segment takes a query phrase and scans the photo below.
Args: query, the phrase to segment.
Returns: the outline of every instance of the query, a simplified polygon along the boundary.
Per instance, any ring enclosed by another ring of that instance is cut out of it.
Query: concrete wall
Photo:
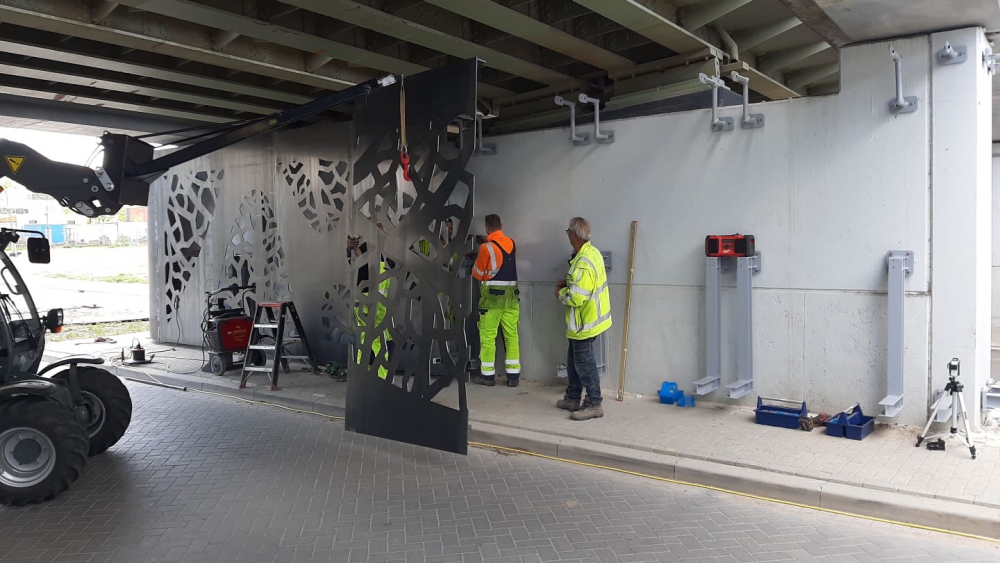
[[[632,393],[652,394],[664,380],[677,381],[690,392],[692,381],[704,376],[704,235],[738,232],[755,234],[764,266],[754,280],[755,391],[763,396],[806,400],[813,411],[837,411],[859,400],[866,412],[882,412],[877,403],[886,395],[886,252],[895,248],[915,251],[916,269],[908,278],[905,305],[905,400],[898,422],[916,424],[925,420],[929,386],[931,293],[932,145],[976,135],[968,130],[932,131],[930,92],[932,86],[931,37],[893,41],[905,62],[905,94],[919,96],[921,108],[914,114],[891,116],[886,107],[894,92],[893,66],[884,43],[852,47],[842,50],[842,94],[765,104],[753,109],[766,115],[765,129],[711,134],[708,110],[607,123],[617,134],[613,146],[573,147],[564,129],[496,137],[500,155],[474,158],[471,168],[477,175],[477,215],[500,213],[507,233],[518,241],[518,265],[522,283],[522,363],[525,378],[553,381],[556,364],[565,358],[563,311],[553,297],[554,282],[564,275],[570,248],[563,231],[574,214],[590,218],[596,247],[613,252],[612,293],[615,325],[610,334],[611,378],[602,382],[605,389],[617,388],[630,221],[639,220],[626,387]],[[735,272],[724,274],[723,317],[723,385],[736,379],[733,324]],[[933,111],[968,126],[973,118],[944,104]],[[955,39],[981,41],[979,30],[953,32]],[[969,205],[955,219],[976,225]],[[975,347],[974,330],[954,335]],[[725,402],[723,389],[707,399]],[[963,372],[974,369],[974,358],[968,357]],[[738,115],[734,107],[722,115]]]
[[[992,304],[992,327],[991,348],[1000,348],[1000,155],[992,157],[993,173],[993,195],[992,206],[993,229],[991,266],[993,295]],[[998,145],[995,151],[1000,150]]]

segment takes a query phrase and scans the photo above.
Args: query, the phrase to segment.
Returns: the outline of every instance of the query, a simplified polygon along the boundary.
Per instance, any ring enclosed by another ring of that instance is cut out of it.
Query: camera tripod
[[[976,448],[972,441],[970,427],[963,393],[964,385],[957,381],[958,373],[957,360],[953,360],[955,367],[949,364],[952,372],[949,376],[949,381],[942,394],[934,403],[931,408],[931,413],[922,433],[917,439],[916,447],[920,446],[923,441],[938,438],[957,437],[970,451],[972,459],[976,459]],[[949,432],[932,435],[927,435],[934,420],[940,403],[950,394],[951,400],[951,426]],[[958,416],[963,418],[964,428],[964,434],[958,431]]]

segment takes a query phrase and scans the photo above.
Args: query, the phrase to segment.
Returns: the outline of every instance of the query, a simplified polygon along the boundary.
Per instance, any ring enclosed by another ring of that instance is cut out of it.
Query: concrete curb
[[[812,507],[996,539],[1000,539],[1000,510],[966,503],[871,489],[814,479],[631,449],[622,447],[481,423],[473,423],[469,435],[470,441],[509,448],[569,460],[700,485]]]
[[[968,503],[873,489],[828,481],[646,451],[585,440],[473,421],[470,425],[469,442],[501,447],[703,486],[834,511],[992,538],[1000,539],[1000,510]],[[340,398],[296,396],[286,392],[280,396],[263,389],[241,389],[226,381],[213,381],[199,376],[176,374],[156,374],[154,380],[167,384],[285,407],[341,417],[346,413]],[[136,369],[118,366],[108,366],[118,375],[153,381],[149,374]],[[44,361],[54,361],[59,357],[46,355]]]

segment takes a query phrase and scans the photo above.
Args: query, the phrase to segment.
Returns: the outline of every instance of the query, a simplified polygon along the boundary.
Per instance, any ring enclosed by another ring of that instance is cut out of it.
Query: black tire
[[[106,370],[92,367],[78,367],[78,377],[81,394],[87,404],[78,410],[78,414],[90,437],[89,455],[94,456],[102,453],[118,442],[125,433],[131,422],[133,407],[129,392],[121,380]],[[53,376],[54,379],[66,380],[69,371],[63,371]]]
[[[227,366],[220,356],[214,353],[210,358],[209,365],[211,371],[214,375],[219,376],[225,376]]]
[[[43,502],[53,498],[64,491],[79,478],[87,460],[88,444],[87,432],[74,412],[57,402],[38,397],[21,396],[0,400],[0,468],[6,468],[4,475],[0,475],[0,505],[20,506]],[[27,474],[18,474],[11,470],[11,463],[22,463],[13,449],[8,453],[6,446],[21,438],[22,429],[28,435],[28,447],[34,447],[43,442],[45,449],[34,452],[41,461],[50,444],[55,455],[51,461],[43,464],[47,469],[36,474],[37,482],[15,482],[20,478],[28,478]],[[29,435],[37,431],[35,436]]]

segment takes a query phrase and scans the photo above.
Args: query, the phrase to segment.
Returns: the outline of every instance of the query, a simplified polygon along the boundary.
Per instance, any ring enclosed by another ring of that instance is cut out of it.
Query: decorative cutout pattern
[[[285,266],[285,257],[278,232],[278,227],[270,197],[259,190],[251,190],[240,206],[240,213],[231,228],[221,275],[222,284],[234,283],[241,285],[257,283],[256,290],[244,292],[244,308],[249,313],[255,311],[256,303],[262,300],[289,300],[292,292],[288,282],[288,276]]]
[[[218,186],[224,178],[224,170],[175,174],[169,175],[169,192],[166,209],[168,230],[163,236],[165,262],[164,275],[166,301],[165,308],[165,321],[170,324],[177,312],[181,296],[190,280],[207,235],[218,197]]]
[[[317,189],[313,189],[314,181],[308,174],[309,169],[304,163],[294,160],[285,165],[279,164],[279,174],[286,186],[291,188],[293,197],[305,218],[313,229],[320,233],[332,232],[343,215],[348,188],[350,182],[349,175],[350,166],[348,162],[317,159],[319,167],[317,173],[321,186]]]

